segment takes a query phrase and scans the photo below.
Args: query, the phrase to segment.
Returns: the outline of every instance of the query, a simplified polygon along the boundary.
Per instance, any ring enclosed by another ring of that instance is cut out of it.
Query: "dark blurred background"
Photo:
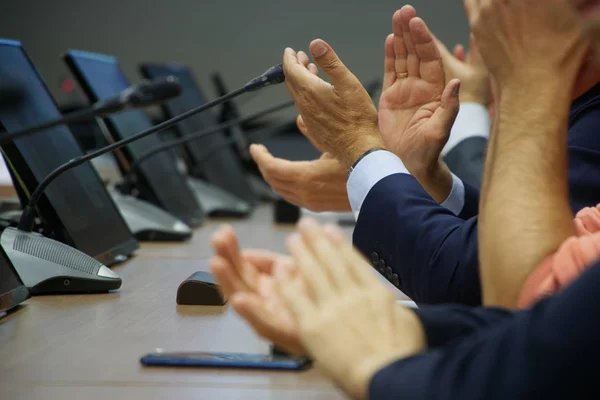
[[[135,83],[140,80],[136,64],[141,61],[158,61],[182,63],[191,67],[209,97],[217,95],[208,75],[215,71],[220,71],[230,89],[242,84],[271,65],[279,62],[284,48],[306,49],[312,39],[321,37],[332,45],[349,68],[363,81],[380,78],[382,72],[383,42],[390,30],[392,13],[406,3],[389,0],[249,0],[2,0],[0,4],[0,37],[21,40],[61,106],[79,101],[77,90],[71,91],[67,71],[59,57],[61,53],[70,48],[110,54],[118,57],[126,75]],[[457,0],[414,0],[413,4],[437,36],[449,46],[467,42],[468,34],[462,3]],[[238,101],[245,114],[285,99],[286,94],[283,86],[261,92],[256,98]]]

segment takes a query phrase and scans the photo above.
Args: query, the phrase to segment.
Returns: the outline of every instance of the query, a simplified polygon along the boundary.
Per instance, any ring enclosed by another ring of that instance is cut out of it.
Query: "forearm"
[[[558,79],[549,84],[540,85],[540,90],[529,94],[522,86],[505,88],[501,95],[497,128],[493,135],[491,158],[487,165],[488,169],[480,213],[481,228],[479,232],[481,271],[484,304],[516,307],[520,290],[524,282],[536,266],[574,232],[568,197],[566,170],[566,141],[570,91]]]

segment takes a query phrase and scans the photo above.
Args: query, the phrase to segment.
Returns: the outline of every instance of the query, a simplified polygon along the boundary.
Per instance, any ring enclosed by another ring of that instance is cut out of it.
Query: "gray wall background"
[[[70,100],[58,91],[59,81],[69,75],[58,55],[70,48],[117,55],[125,73],[133,83],[140,80],[136,63],[140,61],[161,61],[182,63],[191,67],[207,94],[212,97],[215,93],[208,76],[212,71],[221,71],[230,89],[240,85],[279,61],[286,46],[305,50],[312,39],[322,38],[331,44],[349,68],[363,81],[381,76],[383,61],[383,41],[391,29],[391,16],[404,3],[390,0],[219,0],[1,0],[0,5],[0,37],[20,40],[60,103]],[[414,0],[412,4],[438,37],[449,46],[467,42],[468,32],[461,0]],[[269,89],[246,101],[241,100],[243,111],[250,112],[286,99],[287,95],[283,86]]]

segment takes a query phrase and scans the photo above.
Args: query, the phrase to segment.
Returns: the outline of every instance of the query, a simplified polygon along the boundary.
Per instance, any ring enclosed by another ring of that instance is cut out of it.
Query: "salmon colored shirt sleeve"
[[[519,301],[519,308],[528,308],[544,297],[554,294],[577,279],[584,271],[596,261],[600,260],[600,204],[594,208],[585,208],[577,214],[574,221],[577,235],[566,240],[556,252],[543,261],[529,277],[522,288]]]

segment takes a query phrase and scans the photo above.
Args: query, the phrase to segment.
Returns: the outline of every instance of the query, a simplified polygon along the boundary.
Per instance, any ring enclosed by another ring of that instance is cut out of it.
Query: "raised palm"
[[[291,268],[291,259],[287,256],[260,250],[248,250],[240,252],[238,242],[234,231],[228,227],[224,227],[213,236],[213,246],[216,254],[211,261],[211,268],[226,298],[230,299],[234,308],[254,329],[258,334],[291,352],[301,354],[306,354],[298,336],[298,328],[286,307],[281,302],[275,292],[278,270]]]
[[[444,67],[433,36],[429,31],[424,21],[416,17],[416,11],[411,7],[404,7],[393,15],[393,35],[387,36],[386,47],[384,85],[379,105],[379,127],[387,147],[402,159],[406,166],[414,174],[429,169],[439,158],[441,151],[447,140],[458,109],[458,95],[459,81],[451,81],[446,87]]]

